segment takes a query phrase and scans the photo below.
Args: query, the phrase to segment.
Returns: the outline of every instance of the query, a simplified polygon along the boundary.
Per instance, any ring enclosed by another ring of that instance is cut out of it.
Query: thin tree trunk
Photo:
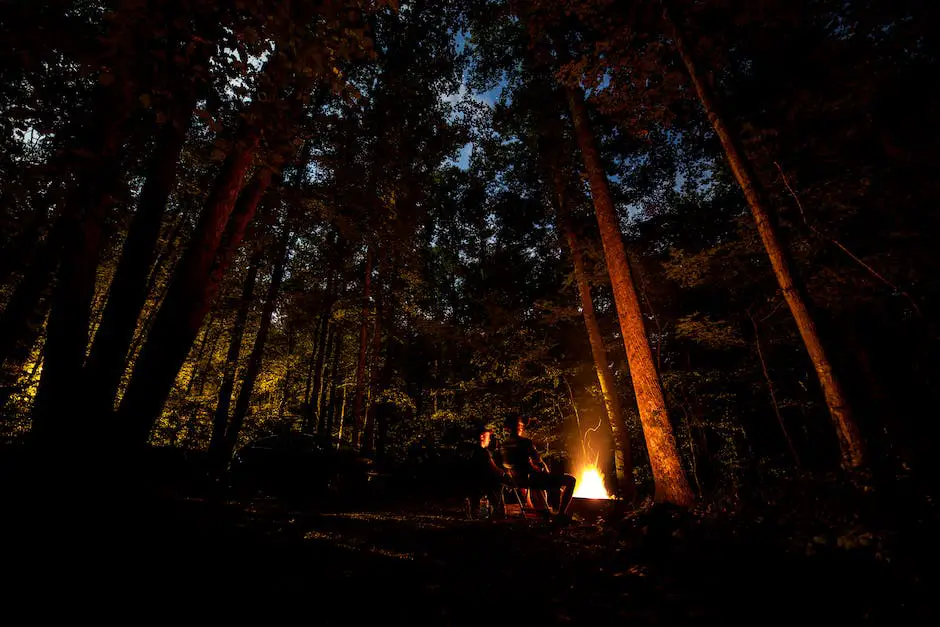
[[[719,110],[718,105],[709,87],[702,78],[692,55],[664,3],[663,16],[678,53],[684,64],[703,108],[724,149],[729,164],[750,208],[779,285],[792,314],[815,369],[840,443],[843,465],[849,468],[858,468],[864,463],[864,447],[860,433],[851,411],[850,405],[837,377],[822,342],[805,297],[795,280],[789,262],[773,225],[760,188],[737,138],[732,134]]]
[[[561,214],[559,219],[571,253],[581,304],[582,312],[594,361],[596,373],[604,400],[611,434],[614,441],[614,456],[617,484],[622,497],[630,502],[635,497],[635,484],[632,471],[631,446],[620,400],[610,369],[605,346],[595,315],[591,293],[584,268],[584,264],[579,244],[567,217]],[[565,201],[559,193],[559,205]]]
[[[362,433],[365,385],[365,374],[368,343],[368,327],[370,315],[371,277],[372,271],[373,253],[371,245],[367,254],[365,266],[362,313],[361,313],[359,354],[356,375],[356,387],[354,401],[352,440],[353,446],[359,447]]]
[[[377,304],[373,325],[372,360],[370,366],[370,381],[369,385],[370,395],[370,402],[367,409],[363,436],[362,449],[365,454],[370,455],[374,450],[376,410],[377,406],[376,398],[379,393],[380,376],[382,372],[378,365],[382,352],[382,335],[381,322],[382,312],[381,305]]]
[[[146,441],[153,424],[160,413],[179,370],[206,315],[224,269],[213,270],[224,232],[239,195],[244,177],[258,147],[261,133],[259,129],[249,125],[242,132],[225,161],[203,210],[189,245],[174,273],[167,294],[156,315],[154,324],[135,364],[134,370],[118,412],[118,421],[129,443],[142,443]],[[258,204],[246,203],[246,214],[253,215]]]
[[[326,343],[326,349],[323,363],[319,369],[320,374],[318,383],[312,391],[316,398],[316,410],[317,422],[316,429],[318,433],[323,433],[327,426],[325,412],[326,414],[327,370],[328,365],[324,360],[333,354],[336,337],[336,331],[335,324],[330,323]]]
[[[321,313],[313,326],[315,334],[313,338],[311,352],[309,356],[307,372],[304,391],[305,417],[305,421],[307,418],[307,407],[309,407],[311,401],[310,397],[314,370],[318,351],[320,347],[317,339],[319,334],[315,331],[321,327],[324,315]]]
[[[141,193],[138,207],[130,226],[124,245],[122,255],[109,290],[107,303],[84,370],[88,409],[94,416],[110,412],[127,363],[128,353],[139,318],[147,299],[148,276],[153,260],[167,201],[175,185],[178,163],[196,103],[195,89],[190,88],[183,96],[172,119],[162,129],[149,166],[149,175]]]
[[[320,319],[320,327],[318,333],[315,358],[313,366],[313,379],[308,401],[305,411],[304,429],[306,433],[312,433],[317,429],[320,417],[319,396],[319,388],[321,383],[327,348],[327,337],[332,310],[333,290],[333,277],[331,276],[328,282],[328,291],[324,305],[324,312]]]
[[[341,440],[343,436],[345,424],[347,400],[348,387],[345,383],[342,385],[343,393],[340,408],[340,414],[338,432],[338,438]]]
[[[256,380],[261,370],[263,355],[275,306],[285,272],[290,236],[286,231],[276,249],[276,260],[262,309],[259,329],[246,367],[244,376],[229,426],[226,431],[222,451],[221,463],[223,467],[227,466],[236,447],[241,429],[248,411]]]
[[[582,94],[568,87],[567,97],[577,139],[587,172],[606,259],[621,330],[628,360],[654,479],[656,498],[685,506],[693,502],[694,498],[681,462],[658,374],[656,370],[639,303],[625,251],[619,224],[606,176],[589,122]]]
[[[295,342],[294,331],[291,329],[288,340],[288,347],[287,364],[285,370],[281,399],[279,403],[277,416],[279,424],[283,422],[286,407],[292,379],[291,375],[293,371],[290,362],[295,350]]]
[[[340,328],[338,327],[333,330],[334,342],[332,357],[329,398],[327,405],[326,423],[325,432],[331,438],[335,422],[337,397],[336,393],[338,380],[340,373],[340,358],[343,346],[343,335]]]
[[[248,318],[252,303],[257,276],[263,255],[263,249],[259,244],[252,255],[243,285],[240,302],[230,334],[230,339],[222,381],[219,388],[218,398],[213,418],[212,431],[208,450],[210,458],[216,458],[222,451],[226,427],[228,423],[229,411],[234,387],[239,355]]]
[[[755,342],[756,350],[762,369],[763,374],[767,385],[771,401],[776,418],[789,449],[794,459],[795,465],[799,468],[801,465],[800,459],[792,440],[787,430],[777,402],[773,383],[764,358],[760,339],[758,323],[748,311],[748,315],[752,323],[755,337]]]

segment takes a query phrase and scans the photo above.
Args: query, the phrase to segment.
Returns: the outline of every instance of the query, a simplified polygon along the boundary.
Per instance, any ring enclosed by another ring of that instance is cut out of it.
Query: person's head
[[[512,435],[519,436],[523,434],[527,421],[523,416],[513,415],[506,418],[505,423],[507,429]]]
[[[478,436],[479,440],[479,445],[483,448],[489,448],[491,441],[492,431],[488,429],[484,429],[479,432]]]

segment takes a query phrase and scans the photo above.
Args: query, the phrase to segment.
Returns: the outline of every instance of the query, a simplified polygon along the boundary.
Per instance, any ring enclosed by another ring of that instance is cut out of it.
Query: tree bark
[[[318,368],[318,381],[311,393],[316,396],[316,414],[317,420],[316,429],[317,433],[323,433],[327,426],[325,414],[326,410],[327,376],[327,367],[326,358],[333,354],[336,340],[336,330],[335,325],[331,322],[328,327],[328,332],[326,340],[326,349],[323,361]],[[310,399],[312,404],[313,398]]]
[[[332,437],[336,414],[337,393],[336,395],[338,378],[340,373],[340,358],[343,346],[343,335],[341,329],[338,327],[333,330],[333,335],[335,339],[332,357],[332,364],[331,368],[329,398],[327,405],[326,424],[325,431],[328,436]]]
[[[217,403],[213,418],[212,431],[208,450],[210,459],[217,459],[222,450],[235,381],[239,355],[248,318],[252,304],[256,280],[263,254],[263,248],[259,245],[253,253],[243,285],[240,302],[230,334],[230,340],[221,384],[219,390]]]
[[[246,368],[245,373],[229,426],[226,431],[222,451],[221,463],[223,467],[227,466],[234,452],[242,426],[248,410],[255,383],[261,369],[264,351],[276,302],[285,272],[290,236],[286,231],[276,249],[276,260],[262,309],[259,329]]]
[[[304,429],[306,433],[312,433],[317,430],[320,423],[320,415],[319,392],[323,374],[323,368],[328,348],[327,335],[328,335],[333,304],[333,276],[331,275],[328,281],[327,294],[325,294],[324,310],[320,322],[315,350],[315,357],[313,365],[313,376],[305,410]]]
[[[107,303],[84,370],[88,409],[93,415],[102,415],[112,410],[116,394],[126,367],[128,353],[139,318],[147,299],[148,276],[153,260],[166,205],[175,185],[178,163],[196,103],[195,89],[190,88],[183,93],[182,101],[175,108],[174,114],[161,131],[149,167],[149,174],[140,196],[139,204],[127,234],[121,258],[110,287]]]
[[[173,275],[167,294],[156,315],[153,326],[136,362],[132,376],[118,411],[118,422],[123,432],[120,437],[130,444],[146,442],[151,428],[161,411],[178,372],[206,315],[224,269],[215,264],[223,234],[239,195],[246,172],[257,150],[261,134],[259,129],[250,125],[245,127],[226,159],[203,209],[199,222],[188,246]],[[260,195],[251,194],[246,205],[245,215],[253,215]]]
[[[562,213],[559,219],[571,253],[584,321],[588,336],[598,380],[604,400],[611,434],[614,441],[614,458],[617,483],[622,498],[629,501],[633,500],[635,492],[631,455],[631,445],[623,414],[622,405],[611,374],[605,346],[594,311],[590,288],[586,275],[582,256],[578,241],[567,218]],[[559,196],[560,207],[565,200]]]
[[[663,18],[708,119],[721,142],[729,164],[750,208],[778,283],[815,368],[840,444],[843,465],[848,468],[859,468],[864,462],[864,448],[861,436],[847,399],[822,342],[806,298],[792,273],[789,261],[776,232],[758,182],[753,173],[737,137],[732,134],[709,87],[702,78],[699,70],[678,28],[663,3]]]
[[[93,136],[85,146],[94,157],[87,163],[74,188],[67,196],[62,219],[55,226],[61,233],[50,234],[52,246],[62,245],[62,254],[51,299],[50,313],[46,328],[45,363],[33,407],[32,436],[35,442],[45,445],[73,445],[80,431],[72,409],[76,400],[83,397],[81,374],[88,346],[91,308],[107,213],[113,205],[122,176],[121,152],[127,137],[126,119],[129,114],[132,90],[129,84],[107,90],[102,107],[97,111],[96,120],[86,132]]]
[[[373,257],[371,245],[367,254],[365,266],[363,297],[363,302],[361,314],[359,354],[356,375],[356,387],[354,401],[352,439],[353,446],[359,447],[362,434],[365,384],[365,374],[368,345],[368,327],[370,315],[371,280]]]
[[[629,265],[622,240],[621,232],[606,176],[589,122],[582,94],[569,87],[567,91],[567,98],[578,142],[588,177],[619,320],[654,478],[656,499],[687,506],[693,503],[694,498],[681,462],[658,374],[656,370]]]
[[[364,454],[371,455],[374,450],[375,440],[375,427],[377,403],[375,398],[379,395],[380,375],[382,371],[378,366],[382,351],[382,336],[381,321],[382,313],[381,306],[377,304],[373,325],[372,360],[370,366],[370,373],[369,394],[370,400],[366,413],[362,446]]]

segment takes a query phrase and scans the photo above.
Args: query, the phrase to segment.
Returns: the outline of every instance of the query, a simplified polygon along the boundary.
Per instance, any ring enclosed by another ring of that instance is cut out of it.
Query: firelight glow
[[[583,467],[578,478],[575,490],[573,494],[573,498],[606,499],[611,498],[605,487],[603,475],[595,464],[590,464]]]

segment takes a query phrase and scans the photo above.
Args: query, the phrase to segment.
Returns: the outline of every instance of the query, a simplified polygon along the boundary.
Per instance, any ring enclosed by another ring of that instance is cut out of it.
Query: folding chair
[[[508,490],[515,499],[520,508],[520,516],[527,521],[526,508],[526,503],[528,496],[522,497],[526,488],[520,486],[515,477],[512,468],[504,463],[503,467],[506,472],[504,476],[505,478],[502,487],[504,494],[504,503],[505,501],[505,492]]]

